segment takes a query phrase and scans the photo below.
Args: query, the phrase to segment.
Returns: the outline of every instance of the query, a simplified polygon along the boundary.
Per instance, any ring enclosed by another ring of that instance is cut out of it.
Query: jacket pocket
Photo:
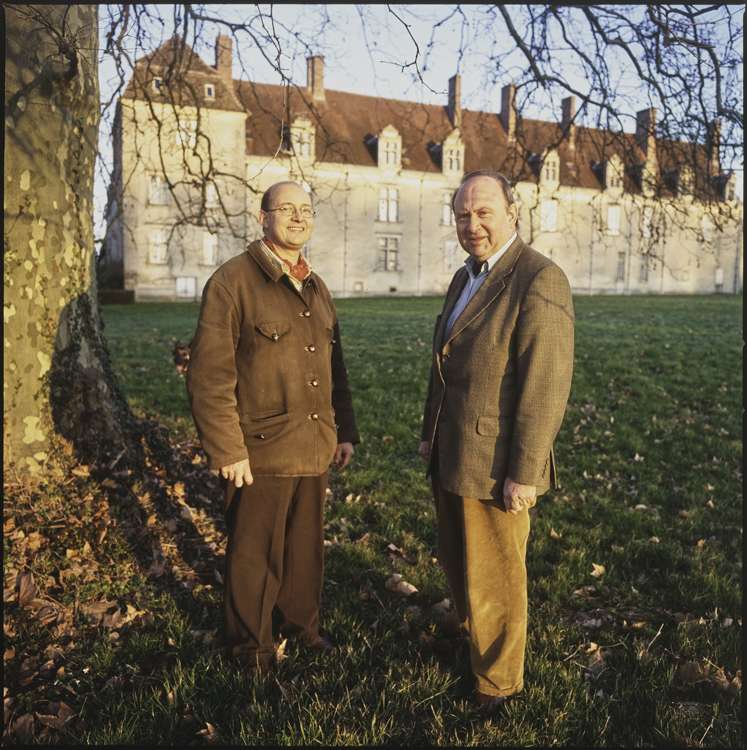
[[[491,415],[482,415],[478,417],[477,426],[477,433],[484,436],[490,436],[494,437],[499,436],[507,437],[510,429],[510,417]]]
[[[271,340],[276,341],[291,329],[288,321],[270,321],[259,323],[256,326],[257,331]]]
[[[271,439],[279,435],[285,428],[290,418],[289,413],[278,413],[275,411],[261,411],[251,413],[240,417],[240,422],[242,430],[246,439],[267,440]]]

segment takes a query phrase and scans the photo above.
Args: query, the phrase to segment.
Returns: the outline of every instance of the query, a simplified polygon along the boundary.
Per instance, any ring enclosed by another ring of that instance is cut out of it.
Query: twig
[[[699,743],[701,746],[706,736],[710,730],[713,726],[715,721],[715,717],[712,717],[711,722],[709,726],[706,730],[704,734]]]
[[[648,645],[646,649],[646,652],[648,652],[655,641],[661,633],[664,626],[664,624],[662,623],[656,635]]]

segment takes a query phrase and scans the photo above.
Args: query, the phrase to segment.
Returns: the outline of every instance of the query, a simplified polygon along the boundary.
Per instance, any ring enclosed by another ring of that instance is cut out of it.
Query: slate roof
[[[143,99],[150,90],[147,85],[154,75],[163,76],[167,84],[182,67],[185,81],[193,82],[197,95],[201,94],[200,81],[215,83],[215,100],[199,102],[203,107],[246,112],[247,154],[288,159],[287,154],[277,153],[283,129],[299,114],[307,114],[316,127],[316,161],[373,167],[377,164],[375,147],[370,141],[388,125],[396,127],[402,139],[402,168],[429,174],[441,172],[439,146],[453,129],[446,107],[325,89],[325,99],[315,99],[307,88],[233,80],[233,92],[215,68],[207,64],[175,36],[152,53],[137,61],[137,67],[146,85],[144,89],[131,80],[124,97]],[[558,151],[560,185],[600,190],[600,171],[594,167],[617,153],[625,165],[624,190],[630,193],[640,193],[639,171],[646,158],[634,135],[583,126],[575,127],[575,148],[571,148],[559,123],[517,117],[517,140],[511,143],[497,113],[461,109],[461,131],[465,146],[465,173],[486,168],[501,170],[511,181],[538,182],[537,162],[529,158],[554,145]],[[694,174],[696,198],[713,198],[705,146],[657,138],[660,195],[672,196],[671,181],[665,178],[682,164],[698,163]],[[194,104],[194,95],[187,90],[181,94],[172,86],[175,103]]]

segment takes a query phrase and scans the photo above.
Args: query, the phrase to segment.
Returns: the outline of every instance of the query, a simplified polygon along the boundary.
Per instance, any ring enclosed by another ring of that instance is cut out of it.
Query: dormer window
[[[559,182],[559,159],[556,150],[547,150],[541,154],[535,157],[537,160],[537,168],[539,168],[539,177],[542,185],[552,187]]]
[[[314,160],[315,156],[315,128],[310,119],[305,115],[299,115],[293,121],[290,128],[290,137],[289,150],[293,152],[297,157],[306,160]]]
[[[677,189],[678,197],[692,195],[693,189],[693,175],[691,169],[688,167],[684,167],[679,170]]]
[[[215,88],[214,84],[204,84],[204,95],[206,100],[215,100]]]
[[[378,139],[378,168],[399,167],[401,163],[401,137],[397,129],[389,125],[380,132]]]
[[[455,127],[442,144],[442,172],[445,174],[462,174],[464,169],[464,145],[460,129]]]
[[[164,84],[163,83],[163,79],[160,77],[154,77],[152,81],[152,90],[157,93],[163,93]]]

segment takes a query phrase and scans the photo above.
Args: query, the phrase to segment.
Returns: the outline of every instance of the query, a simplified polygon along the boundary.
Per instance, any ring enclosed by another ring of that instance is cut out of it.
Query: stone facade
[[[641,111],[635,136],[576,126],[574,97],[564,101],[561,119],[557,123],[520,118],[515,109],[515,87],[503,87],[500,114],[462,110],[459,75],[449,81],[449,101],[442,107],[324,89],[323,57],[309,57],[307,86],[286,87],[232,80],[230,38],[218,36],[215,66],[209,66],[176,38],[138,62],[136,74],[119,103],[114,130],[115,166],[108,207],[110,228],[101,259],[139,300],[191,300],[200,298],[202,288],[215,268],[262,234],[256,220],[262,192],[274,182],[293,178],[312,192],[316,214],[314,233],[304,252],[335,296],[440,295],[465,257],[457,242],[450,200],[464,173],[489,167],[505,173],[514,187],[521,237],[562,266],[576,294],[742,292],[742,203],[736,198],[734,174],[723,174],[718,162],[718,124],[708,146],[666,142],[656,137],[656,110]],[[183,73],[178,85],[169,76],[177,56]]]

